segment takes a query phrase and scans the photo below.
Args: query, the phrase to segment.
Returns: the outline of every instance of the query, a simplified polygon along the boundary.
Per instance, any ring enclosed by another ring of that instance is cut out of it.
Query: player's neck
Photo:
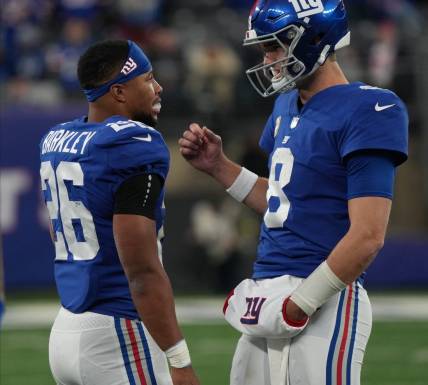
[[[95,103],[90,103],[88,113],[88,120],[87,118],[88,123],[98,123],[102,122],[110,117],[115,115],[119,115],[127,117],[127,116],[120,108],[116,108],[113,106],[107,106],[103,104]]]
[[[340,67],[336,61],[328,61],[322,66],[299,87],[299,92],[300,98],[303,104],[307,103],[314,95],[321,91],[334,86],[344,84],[350,84]]]

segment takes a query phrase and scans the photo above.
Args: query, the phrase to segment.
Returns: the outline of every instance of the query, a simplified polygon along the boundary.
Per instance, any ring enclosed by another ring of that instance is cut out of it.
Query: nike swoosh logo
[[[147,142],[151,142],[152,140],[152,138],[150,134],[149,135],[148,133],[146,137],[133,137],[133,139],[134,139]]]
[[[396,105],[394,104],[382,106],[380,106],[378,102],[375,107],[375,109],[377,112],[381,112],[382,111],[390,108]]]

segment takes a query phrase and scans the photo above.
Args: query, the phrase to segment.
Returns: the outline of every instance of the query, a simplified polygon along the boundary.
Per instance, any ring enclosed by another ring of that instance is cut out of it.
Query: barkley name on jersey
[[[42,187],[46,204],[50,214],[55,241],[55,276],[62,306],[75,313],[90,311],[108,315],[130,318],[139,318],[133,303],[128,286],[128,282],[120,262],[114,242],[112,224],[115,193],[123,181],[132,176],[144,173],[155,173],[166,179],[169,167],[169,152],[160,132],[141,123],[119,116],[113,116],[100,123],[87,123],[85,117],[56,126],[43,137],[40,144],[41,170]],[[155,216],[157,232],[161,235],[164,216],[163,200],[164,189],[156,204]]]
[[[288,274],[306,278],[329,254],[349,229],[348,199],[355,198],[347,195],[347,174],[345,159],[353,153],[362,150],[374,150],[387,151],[397,166],[407,159],[408,129],[408,116],[404,104],[393,92],[357,82],[328,88],[315,95],[299,111],[297,90],[279,95],[260,140],[260,146],[269,156],[269,188],[267,193],[268,205],[261,228],[260,240],[253,278],[266,278]]]

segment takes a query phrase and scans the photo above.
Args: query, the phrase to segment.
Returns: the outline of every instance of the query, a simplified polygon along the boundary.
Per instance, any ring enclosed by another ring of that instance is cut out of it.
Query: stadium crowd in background
[[[1,12],[0,77],[2,81],[2,100],[50,105],[80,98],[78,81],[74,70],[79,54],[93,42],[105,38],[131,38],[143,46],[153,59],[160,82],[165,85],[165,98],[172,98],[170,112],[178,114],[194,111],[206,114],[218,114],[219,109],[226,115],[233,106],[236,113],[248,113],[245,106],[257,100],[254,92],[248,92],[242,69],[257,56],[257,52],[245,52],[241,47],[241,32],[245,29],[246,15],[250,2],[242,0],[206,0],[195,3],[189,0],[161,1],[114,0],[4,0]],[[416,74],[409,72],[408,64],[417,45],[407,43],[420,34],[423,14],[419,7],[424,2],[413,0],[346,0],[346,4],[350,11],[353,34],[353,46],[342,61],[350,76],[384,87],[393,87],[410,105],[414,96],[411,85]]]

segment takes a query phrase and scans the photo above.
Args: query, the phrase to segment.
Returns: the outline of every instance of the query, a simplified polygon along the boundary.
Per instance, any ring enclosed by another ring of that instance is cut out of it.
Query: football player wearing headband
[[[246,71],[252,85],[262,97],[276,96],[274,106],[260,139],[260,146],[269,156],[270,175],[267,180],[229,160],[223,152],[221,138],[212,131],[195,123],[190,125],[179,141],[182,155],[194,167],[208,174],[220,183],[232,197],[264,215],[252,278],[243,281],[232,290],[224,306],[225,319],[242,334],[233,359],[230,384],[235,385],[359,385],[362,361],[372,326],[371,306],[364,285],[365,272],[383,245],[392,203],[395,169],[407,159],[408,131],[408,117],[405,105],[393,92],[358,82],[349,83],[336,60],[336,52],[351,42],[343,0],[260,0],[255,2],[249,18],[249,26],[243,45],[261,47],[264,61]]]
[[[55,247],[55,279],[61,303],[61,308],[52,328],[49,345],[49,358],[53,377],[58,385],[123,385],[127,384],[158,385],[199,385],[192,367],[188,349],[177,322],[171,285],[162,263],[163,222],[165,213],[164,201],[164,187],[169,167],[169,152],[160,132],[155,128],[161,108],[161,87],[154,78],[150,62],[140,47],[132,41],[115,40],[96,43],[81,56],[78,66],[78,77],[89,104],[88,115],[57,125],[48,130],[40,145],[42,189],[51,220],[52,237]]]

